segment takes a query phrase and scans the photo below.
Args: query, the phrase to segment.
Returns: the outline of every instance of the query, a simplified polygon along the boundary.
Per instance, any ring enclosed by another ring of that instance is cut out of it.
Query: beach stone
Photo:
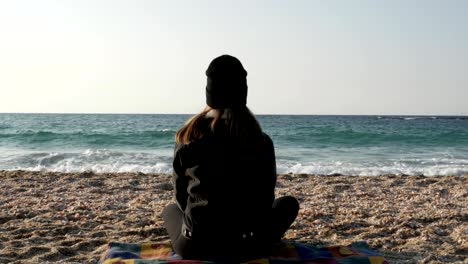
[[[162,183],[160,184],[159,184],[155,187],[158,189],[162,190],[169,191],[173,190],[173,185],[170,183]]]

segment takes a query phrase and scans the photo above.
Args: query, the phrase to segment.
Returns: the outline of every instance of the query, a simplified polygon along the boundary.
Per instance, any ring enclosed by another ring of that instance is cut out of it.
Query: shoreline
[[[353,176],[333,175],[321,176],[305,174],[286,174],[278,176],[276,196],[292,195],[298,198],[301,207],[298,217],[286,234],[284,240],[317,245],[344,245],[363,240],[386,257],[389,263],[424,263],[462,262],[468,260],[468,175],[458,176],[409,176],[405,175]],[[160,214],[165,205],[173,201],[173,192],[169,174],[119,173],[61,173],[38,171],[0,171],[0,187],[2,191],[0,198],[0,263],[35,263],[39,261],[62,261],[82,263],[96,263],[108,243],[113,241],[126,242],[162,241],[168,239]]]

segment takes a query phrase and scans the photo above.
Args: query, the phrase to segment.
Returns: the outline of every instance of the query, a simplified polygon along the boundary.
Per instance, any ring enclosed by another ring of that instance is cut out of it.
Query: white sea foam
[[[114,151],[105,149],[91,150],[89,149],[81,152],[60,153],[56,152],[45,153],[41,152],[31,152],[18,154],[14,156],[6,156],[0,157],[0,169],[11,170],[51,171],[56,172],[81,172],[85,171],[104,172],[132,172],[155,173],[172,173],[172,157],[166,154],[162,156],[160,153],[142,152],[130,152]]]
[[[68,172],[81,172],[90,170],[96,172],[132,172],[155,173],[172,173],[172,150],[161,150],[152,152],[136,151],[120,151],[105,149],[88,149],[83,151],[67,152],[54,151],[50,152],[17,151],[0,151],[0,170],[22,170]],[[291,173],[298,174],[330,175],[334,174],[364,176],[375,176],[391,174],[424,175],[428,176],[447,175],[461,175],[468,174],[468,160],[462,156],[440,155],[403,158],[397,159],[390,159],[383,157],[372,159],[346,159],[329,160],[326,156],[310,155],[320,159],[315,161],[301,161],[285,159],[281,156],[277,158],[277,172],[281,174]]]
[[[391,162],[373,163],[375,164],[367,163],[331,162],[323,162],[303,163],[281,160],[277,161],[277,169],[278,173],[283,174],[291,173],[296,174],[332,175],[335,174],[361,176],[376,176],[392,174],[399,175],[409,175],[441,176],[446,175],[463,175],[468,174],[468,160],[462,160],[459,162],[450,161],[450,164],[431,164],[417,163],[419,164],[401,162],[399,163]]]

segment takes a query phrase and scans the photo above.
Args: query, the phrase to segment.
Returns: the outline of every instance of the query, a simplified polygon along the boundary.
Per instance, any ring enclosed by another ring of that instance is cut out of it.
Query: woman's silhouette
[[[175,252],[184,258],[210,260],[219,260],[237,262],[267,255],[272,245],[280,240],[297,215],[300,206],[294,197],[286,196],[275,200],[275,186],[277,177],[275,155],[273,143],[269,136],[263,132],[257,120],[247,107],[247,73],[238,59],[228,55],[222,55],[211,62],[207,70],[206,100],[207,106],[202,112],[192,117],[177,133],[173,164],[174,174],[175,196],[177,203],[168,205],[164,210],[162,216]]]

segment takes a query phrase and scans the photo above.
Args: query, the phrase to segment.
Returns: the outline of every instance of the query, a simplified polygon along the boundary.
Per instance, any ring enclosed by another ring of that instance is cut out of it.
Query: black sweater
[[[269,136],[264,133],[262,139],[258,143],[241,146],[222,136],[217,136],[209,133],[198,141],[187,144],[176,145],[173,164],[174,171],[173,180],[175,187],[176,199],[179,206],[185,214],[185,224],[192,233],[194,239],[214,240],[219,243],[226,240],[235,241],[240,238],[243,234],[253,232],[261,235],[267,227],[272,204],[275,198],[274,191],[277,177],[275,155],[273,143]]]

